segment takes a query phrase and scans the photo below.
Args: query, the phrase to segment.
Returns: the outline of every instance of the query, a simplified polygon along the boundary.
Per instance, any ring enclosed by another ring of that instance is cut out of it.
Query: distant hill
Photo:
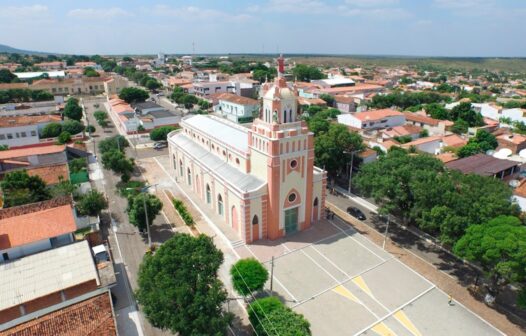
[[[0,44],[0,53],[14,53],[30,55],[45,55],[56,54],[54,53],[45,52],[35,51],[31,51],[14,48],[6,45]]]

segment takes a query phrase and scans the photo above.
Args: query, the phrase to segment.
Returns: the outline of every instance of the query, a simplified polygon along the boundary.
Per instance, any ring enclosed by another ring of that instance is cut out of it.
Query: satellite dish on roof
[[[526,158],[526,149],[524,149],[519,152],[519,156],[522,158]]]
[[[484,153],[486,153],[486,155],[493,156],[495,154],[495,150],[488,150]]]
[[[509,186],[513,188],[516,188],[520,183],[520,181],[518,180],[510,180],[509,182]]]
[[[502,148],[504,149],[499,150],[499,153],[503,153],[500,155],[503,155],[505,157],[511,156],[512,154],[512,150],[507,148]]]

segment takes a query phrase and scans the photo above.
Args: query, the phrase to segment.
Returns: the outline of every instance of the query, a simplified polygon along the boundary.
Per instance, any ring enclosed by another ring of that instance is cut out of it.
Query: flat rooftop
[[[72,244],[42,252],[9,262],[0,265],[0,311],[35,299],[94,279],[99,286],[98,275],[87,240]]]

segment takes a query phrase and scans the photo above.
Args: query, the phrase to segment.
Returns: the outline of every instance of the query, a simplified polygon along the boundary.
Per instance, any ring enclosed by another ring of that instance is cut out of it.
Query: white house
[[[21,147],[40,143],[40,133],[45,126],[51,123],[62,123],[62,118],[58,115],[37,115],[35,116],[25,115],[18,116],[0,117],[0,145],[6,145],[12,148]]]
[[[230,92],[234,89],[230,81],[224,81],[222,82],[197,82],[193,84],[193,91],[194,95],[200,98],[206,98],[210,97],[210,95],[214,94]]]
[[[338,123],[359,129],[365,130],[386,128],[404,125],[406,123],[406,119],[403,113],[390,109],[382,109],[378,110],[372,110],[364,112],[352,113],[354,114],[347,113],[338,115]]]
[[[259,104],[257,100],[245,97],[243,97],[230,93],[223,93],[218,98],[218,104],[214,106],[214,111],[220,114],[230,120],[239,123],[244,123],[253,121],[254,113],[257,113],[259,106]]]

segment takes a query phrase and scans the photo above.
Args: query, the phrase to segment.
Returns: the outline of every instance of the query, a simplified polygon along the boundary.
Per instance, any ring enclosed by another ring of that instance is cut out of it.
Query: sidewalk
[[[436,285],[439,289],[452,296],[454,300],[465,306],[503,332],[508,335],[521,335],[525,333],[520,327],[510,322],[506,316],[478,301],[472,297],[467,288],[457,283],[455,280],[444,273],[437,270],[434,266],[395,244],[389,239],[386,244],[386,250],[392,254],[409,267],[417,272]],[[372,228],[351,216],[330,202],[327,202],[327,207],[332,211],[351,225],[371,241],[379,246],[382,246],[383,240],[383,235]]]

